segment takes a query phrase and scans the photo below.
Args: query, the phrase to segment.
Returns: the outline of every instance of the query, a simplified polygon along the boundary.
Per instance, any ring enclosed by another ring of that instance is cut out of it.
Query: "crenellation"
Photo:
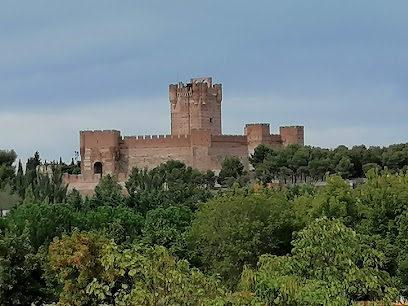
[[[120,133],[120,131],[118,130],[111,129],[109,130],[82,130],[81,129],[80,134],[85,133]]]
[[[217,136],[212,136],[212,141],[215,142],[241,142],[246,143],[247,141],[247,137],[243,135],[215,135]]]

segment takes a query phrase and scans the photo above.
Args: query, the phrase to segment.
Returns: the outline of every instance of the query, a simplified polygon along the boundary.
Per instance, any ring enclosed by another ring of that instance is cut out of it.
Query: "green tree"
[[[400,230],[404,227],[403,217],[408,208],[408,175],[401,173],[392,174],[386,170],[380,173],[373,168],[367,174],[367,183],[358,188],[357,193],[358,213],[361,219],[356,226],[356,230],[362,235],[367,236],[367,243],[380,250],[386,255],[387,259],[386,267],[388,272],[394,276],[398,274],[398,260],[402,264],[403,253],[406,251],[399,242],[404,240]],[[404,286],[408,285],[406,282]]]
[[[248,173],[244,169],[244,165],[238,157],[226,157],[222,163],[222,167],[218,177],[218,183],[225,187],[232,187],[234,183],[238,183],[241,187],[246,185],[249,181]]]
[[[13,150],[0,150],[0,189],[6,186],[7,185],[12,185],[14,181],[15,177],[15,168],[13,165],[16,159],[17,155],[15,151]]]
[[[0,217],[3,216],[4,210],[8,211],[12,208],[18,205],[21,201],[20,197],[12,191],[10,185],[7,185],[2,188],[4,189],[0,189]]]
[[[52,301],[52,290],[48,289],[45,281],[41,276],[44,272],[43,263],[45,259],[41,254],[36,254],[25,231],[22,235],[16,235],[15,233],[7,232],[3,235],[0,235],[0,305],[2,306],[42,304],[46,302]]]
[[[84,200],[79,191],[74,188],[67,194],[67,198],[66,202],[73,207],[78,211],[79,211],[85,208],[84,201]]]
[[[73,229],[77,227],[81,228],[83,223],[83,217],[79,214],[70,206],[66,204],[57,204],[53,205],[45,204],[25,204],[18,207],[8,215],[8,228],[18,235],[22,235],[25,231],[29,238],[30,243],[35,253],[43,245],[47,247],[54,237],[60,237],[64,233],[70,233]]]
[[[232,196],[221,197],[202,204],[196,213],[189,235],[189,246],[192,253],[193,262],[202,267],[206,271],[219,274],[230,285],[235,285],[244,265],[255,266],[260,254],[269,253],[282,255],[290,251],[290,244],[292,232],[292,211],[290,205],[283,192],[271,190],[263,190],[246,195],[241,191]]]
[[[15,184],[15,188],[18,195],[23,199],[25,195],[26,184],[25,180],[25,176],[23,172],[23,168],[21,160],[19,160],[17,174],[16,173]]]
[[[215,176],[211,170],[203,174],[179,161],[168,161],[151,170],[145,169],[141,170],[137,168],[132,169],[129,179],[125,184],[130,196],[126,201],[127,205],[136,209],[144,215],[150,210],[162,207],[165,208],[174,205],[179,205],[186,206],[195,211],[197,203],[205,201],[213,196],[211,190],[214,186]]]
[[[95,188],[95,192],[93,196],[90,201],[91,207],[105,206],[118,206],[124,204],[125,198],[122,192],[122,187],[119,183],[117,177],[109,175],[103,176],[98,184]]]
[[[141,236],[142,229],[144,224],[144,218],[137,212],[128,207],[122,205],[120,206],[99,206],[92,210],[87,211],[84,217],[82,229],[100,231],[109,238],[113,239],[119,244],[127,242],[129,243]]]
[[[384,254],[371,248],[367,248],[361,244],[360,238],[352,229],[345,227],[340,221],[323,218],[317,220],[298,233],[292,243],[293,247],[291,256],[280,257],[265,255],[261,257],[254,286],[256,294],[266,302],[276,305],[348,305],[356,301],[380,301],[393,302],[398,298],[398,292],[392,279],[383,268],[385,259]]]
[[[164,247],[159,247],[143,249],[134,248],[124,249],[103,237],[97,234],[82,232],[74,232],[72,236],[65,236],[61,239],[56,239],[50,247],[50,261],[63,288],[59,302],[64,305],[98,305],[103,304],[124,306],[129,305],[202,305],[206,301],[221,295],[219,283],[215,280],[207,278],[198,270],[190,268],[188,262],[171,257]]]
[[[263,163],[265,159],[268,155],[272,155],[274,154],[274,150],[270,147],[263,144],[261,144],[255,148],[254,153],[250,155],[249,160],[249,161],[254,168],[256,168],[258,165]]]
[[[336,166],[336,172],[343,178],[351,178],[353,174],[354,166],[352,162],[351,164],[350,158],[346,156],[345,156],[341,158],[339,162]]]
[[[63,175],[62,171],[61,166],[57,165],[51,165],[51,174],[45,173],[37,172],[36,178],[32,182],[32,187],[34,195],[36,200],[40,202],[57,203],[64,203],[66,200],[68,185],[64,183]]]
[[[186,246],[185,237],[187,227],[190,226],[193,215],[189,208],[181,206],[171,206],[167,208],[159,208],[147,212],[143,232],[143,240],[146,244],[151,246],[156,245],[161,245],[167,248],[172,253],[182,257],[186,257]]]

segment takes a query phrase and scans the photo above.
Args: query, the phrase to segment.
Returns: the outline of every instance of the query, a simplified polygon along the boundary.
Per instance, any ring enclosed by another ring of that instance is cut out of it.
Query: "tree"
[[[263,144],[261,144],[255,148],[254,153],[250,155],[249,160],[249,161],[254,168],[256,168],[258,165],[263,163],[265,159],[268,155],[272,155],[275,153],[273,149],[270,147]]]
[[[117,244],[129,243],[133,242],[135,239],[140,237],[144,223],[144,219],[141,214],[128,207],[122,205],[120,206],[99,206],[92,210],[87,211],[85,216],[84,216],[82,228],[89,231],[92,230],[102,232],[107,237],[113,239]]]
[[[0,189],[0,217],[4,215],[3,214],[5,210],[9,210],[13,207],[14,207],[21,202],[21,200],[19,196],[12,191],[10,186],[6,185],[3,189]]]
[[[167,208],[159,208],[147,212],[143,230],[143,242],[150,246],[157,245],[161,245],[167,248],[172,253],[184,257],[186,256],[186,247],[185,236],[187,227],[190,226],[193,216],[192,212],[189,208],[181,206],[171,206]]]
[[[222,163],[222,167],[218,177],[218,183],[225,187],[231,187],[236,182],[240,187],[245,186],[249,181],[248,173],[244,169],[244,165],[238,157],[226,157]]]
[[[74,188],[67,195],[67,197],[66,202],[73,207],[78,211],[79,211],[85,208],[84,205],[84,201],[79,191]]]
[[[36,254],[25,231],[22,235],[16,235],[15,233],[7,232],[0,236],[0,306],[42,304],[51,300],[52,302],[52,290],[49,290],[45,281],[41,276],[44,272],[43,263],[45,259],[41,254]]]
[[[292,255],[280,257],[265,255],[261,257],[254,286],[258,296],[266,302],[277,305],[348,305],[356,301],[379,301],[394,302],[398,296],[398,292],[392,279],[387,272],[383,270],[384,262],[384,254],[371,248],[366,248],[361,245],[359,236],[351,229],[346,227],[339,221],[322,218],[312,223],[297,234],[293,242]]]
[[[52,241],[54,237],[60,237],[64,233],[70,233],[75,227],[82,228],[83,221],[83,217],[79,214],[70,206],[66,204],[56,204],[52,205],[46,204],[30,204],[32,203],[19,206],[8,215],[8,228],[18,235],[22,235],[25,231],[29,238],[30,244],[36,253],[41,246],[47,246]]]
[[[0,150],[0,189],[7,185],[11,185],[12,184],[15,177],[15,168],[13,165],[16,159],[17,155],[14,150]]]
[[[336,166],[336,172],[343,178],[348,178],[352,177],[354,166],[351,162],[349,157],[344,156],[344,157],[341,158],[339,162]]]
[[[111,206],[118,206],[124,203],[125,199],[122,193],[122,187],[119,183],[117,178],[108,174],[108,175],[102,177],[98,184],[95,188],[95,192],[93,196],[90,201],[90,205],[93,207],[104,206],[106,205]]]
[[[205,201],[213,196],[210,190],[214,186],[215,176],[212,171],[208,171],[204,174],[195,169],[188,167],[183,163],[179,161],[168,161],[151,170],[145,169],[141,170],[137,168],[133,168],[129,179],[125,184],[130,196],[126,202],[128,206],[133,207],[144,215],[150,210],[162,207],[168,207],[174,205],[188,206],[194,212],[197,203]]]
[[[230,285],[235,285],[244,265],[255,266],[259,256],[265,253],[269,253],[282,255],[290,251],[290,244],[292,232],[292,218],[290,205],[282,192],[266,189],[246,195],[238,191],[235,195],[214,199],[200,205],[192,224],[189,234],[189,247],[192,253],[193,262],[201,267],[206,271],[213,273],[219,273],[224,280]]]
[[[199,270],[190,268],[188,262],[171,257],[164,247],[158,247],[142,249],[136,247],[125,249],[97,234],[84,232],[75,232],[70,236],[65,236],[61,239],[56,239],[50,247],[50,261],[53,268],[56,272],[63,289],[61,293],[59,303],[66,305],[126,305],[202,305],[206,301],[221,295],[220,285],[216,280],[205,277]]]
[[[128,180],[125,184],[127,190],[130,195],[134,195],[136,192],[147,191],[163,190],[163,185],[165,181],[165,175],[162,174],[155,170],[141,169],[134,167],[132,170]]]
[[[213,189],[215,185],[216,179],[215,173],[211,170],[208,170],[204,173],[203,177],[203,181],[206,187],[210,189]]]
[[[25,195],[26,184],[25,180],[25,176],[23,172],[23,168],[21,160],[19,160],[17,174],[16,173],[15,184],[15,188],[18,195],[23,199]]]
[[[358,201],[353,191],[347,182],[337,175],[327,176],[326,183],[327,183],[325,188],[319,191],[313,199],[310,213],[313,218],[327,217],[330,219],[339,219],[345,224],[349,226],[355,225],[358,218],[357,201]]]
[[[387,259],[386,270],[393,276],[397,275],[399,270],[398,266],[403,256],[401,256],[406,250],[399,242],[404,240],[400,232],[401,228],[404,228],[403,216],[408,209],[408,175],[401,173],[392,174],[386,170],[380,173],[373,168],[367,174],[367,183],[357,189],[357,206],[360,219],[356,227],[357,231],[362,235],[367,236],[367,243],[382,251],[386,255]],[[408,286],[407,282],[404,286]]]
[[[60,165],[51,165],[51,174],[38,172],[35,179],[33,180],[31,184],[35,198],[39,202],[47,202],[52,204],[57,203],[64,203],[66,200],[68,185],[64,183],[62,170]]]

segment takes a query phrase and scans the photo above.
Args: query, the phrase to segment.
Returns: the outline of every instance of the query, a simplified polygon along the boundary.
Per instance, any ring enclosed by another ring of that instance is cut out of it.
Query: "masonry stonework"
[[[249,166],[248,157],[258,145],[263,144],[276,148],[296,143],[304,145],[304,126],[290,126],[280,127],[280,134],[270,134],[270,124],[246,124],[243,135],[222,135],[221,120],[222,84],[212,84],[212,78],[196,78],[185,84],[181,83],[169,85],[169,96],[171,112],[171,135],[122,136],[120,132],[115,130],[91,131],[80,131],[81,175],[66,175],[65,180],[69,185],[70,189],[75,188],[85,194],[93,190],[102,175],[107,174],[116,175],[122,183],[127,180],[128,175],[133,167],[144,168],[152,168],[169,160],[179,160],[201,171],[205,171],[209,169],[216,171],[220,170],[223,159],[228,156],[235,156],[240,158],[248,170]]]

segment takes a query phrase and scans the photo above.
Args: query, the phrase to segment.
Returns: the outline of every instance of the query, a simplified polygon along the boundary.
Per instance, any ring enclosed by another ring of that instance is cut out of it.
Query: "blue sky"
[[[20,1],[0,0],[0,148],[15,149],[23,160],[38,150],[45,160],[57,159],[61,156],[69,161],[79,146],[79,129],[119,129],[124,135],[165,134],[170,132],[168,84],[188,80],[192,77],[212,76],[215,82],[223,84],[223,132],[227,134],[242,134],[245,123],[270,122],[272,131],[277,133],[279,125],[305,125],[305,143],[314,146],[333,147],[342,144],[386,145],[408,141],[407,99],[408,95],[408,0],[382,1],[368,0],[319,1],[315,0],[271,1],[211,1],[104,1]]]

